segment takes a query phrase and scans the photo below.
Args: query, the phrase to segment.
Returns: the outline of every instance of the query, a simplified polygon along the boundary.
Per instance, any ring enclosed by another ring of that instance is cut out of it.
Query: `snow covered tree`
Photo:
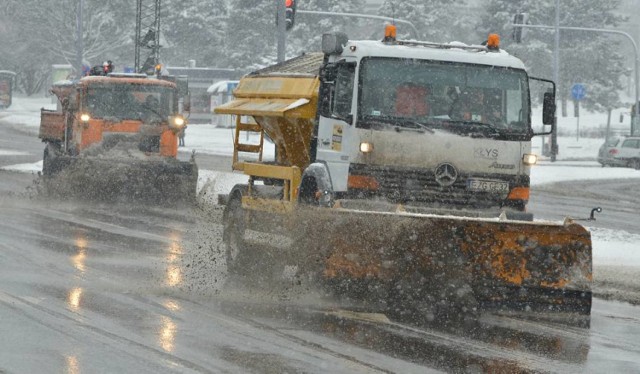
[[[409,21],[417,28],[419,33],[418,39],[436,42],[448,42],[454,40],[470,43],[478,43],[475,33],[473,20],[469,18],[468,13],[461,11],[466,1],[462,0],[404,0],[400,2],[391,0],[385,0],[379,11],[380,15],[397,18]],[[398,24],[399,38],[415,38],[407,25]]]
[[[167,43],[161,51],[162,59],[174,65],[184,65],[187,60],[195,60],[206,66],[219,66],[224,64],[225,59],[222,52],[226,47],[225,33],[228,17],[228,10],[226,2],[213,0],[169,0],[162,3],[162,17],[161,24],[162,32]]]
[[[349,17],[303,14],[297,14],[294,28],[287,35],[287,58],[293,57],[304,52],[317,51],[321,51],[321,41],[323,33],[340,31],[348,34],[351,39],[358,39],[366,36],[362,26],[367,23],[361,19]],[[299,8],[310,11],[318,11],[340,13],[360,13],[364,2],[363,0],[307,0],[303,3],[299,3]],[[380,38],[382,38],[382,31],[380,31]]]
[[[566,114],[566,101],[570,99],[570,88],[575,83],[584,83],[587,88],[587,95],[583,103],[588,110],[600,110],[609,109],[620,105],[619,92],[621,78],[628,73],[621,52],[628,48],[621,48],[621,38],[608,34],[580,31],[560,31],[560,82],[558,82],[559,98],[563,104],[563,113]],[[519,12],[529,13],[529,23],[554,26],[555,22],[555,0],[487,0],[482,25],[488,32],[496,32],[503,36],[502,46],[524,61],[532,75],[549,78],[553,77],[552,67],[554,42],[554,30],[527,30],[523,42],[517,45],[510,37],[512,30],[511,24],[515,14]],[[560,0],[560,25],[565,26],[612,29],[617,27],[625,18],[615,13],[620,4],[620,0]]]
[[[7,37],[0,45],[1,54],[10,53],[12,67],[18,74],[18,87],[28,94],[33,94],[43,86],[52,64],[74,64],[76,59],[76,10],[80,0],[5,0],[0,8],[0,18],[9,30]],[[131,2],[124,0],[114,0],[107,3],[96,0],[84,0],[83,29],[84,59],[97,64],[109,59],[115,62],[127,60],[133,61],[133,48],[132,39],[135,28],[135,7]]]
[[[59,63],[74,63],[76,56],[76,11],[79,0],[21,0],[21,10],[17,16],[19,20],[29,35],[44,53]],[[96,0],[85,0],[85,8],[83,13],[84,29],[83,39],[84,49],[84,58],[90,61],[100,61],[107,59],[117,60],[112,56],[125,56],[129,54],[133,57],[133,47],[131,41],[135,25],[133,16],[124,19],[120,16],[116,16],[116,11],[121,8],[118,4],[123,5],[127,2],[120,1],[107,3]],[[122,16],[128,14],[123,12]]]
[[[227,49],[230,67],[243,68],[250,70],[275,63],[277,59],[276,18],[276,6],[274,0],[249,0],[230,3],[229,20],[227,30]],[[343,17],[332,17],[297,13],[295,25],[287,34],[286,45],[286,58],[292,58],[304,52],[320,51],[322,34],[331,31],[345,31],[352,37],[358,37],[360,21],[356,19]],[[347,13],[358,13],[364,4],[364,0],[310,0],[298,4],[298,9]]]
[[[18,14],[20,10],[19,4],[9,2],[0,5],[0,69],[12,70],[18,73],[16,80],[16,84],[17,90],[30,96],[35,93],[40,91],[47,82],[47,78],[48,70],[42,62],[37,50],[35,40],[25,33],[18,19]]]
[[[220,54],[226,56],[228,67],[252,70],[272,64],[277,61],[276,28],[276,13],[274,0],[244,0],[230,3],[229,12],[229,18],[226,28],[226,48],[218,50]]]

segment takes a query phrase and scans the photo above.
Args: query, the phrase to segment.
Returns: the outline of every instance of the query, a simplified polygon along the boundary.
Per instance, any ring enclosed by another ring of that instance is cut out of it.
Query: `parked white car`
[[[597,160],[603,167],[608,166],[627,166],[625,161],[620,160],[616,159],[620,151],[620,148],[624,138],[620,137],[612,137],[600,146],[599,150]]]
[[[619,152],[615,155],[615,159],[623,162],[626,166],[635,168],[636,170],[640,170],[640,137],[628,137],[623,140],[621,146],[620,144]]]

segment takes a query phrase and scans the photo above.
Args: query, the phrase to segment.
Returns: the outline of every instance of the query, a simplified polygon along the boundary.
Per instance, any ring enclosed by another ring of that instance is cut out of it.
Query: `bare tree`
[[[74,64],[76,57],[76,11],[80,0],[3,0],[0,4],[0,66],[16,71],[18,88],[28,95],[40,91],[46,83],[52,64]],[[84,60],[98,62],[108,59],[119,61],[133,61],[134,9],[134,2],[123,0],[111,0],[107,2],[95,0],[84,0],[85,5],[83,28]]]

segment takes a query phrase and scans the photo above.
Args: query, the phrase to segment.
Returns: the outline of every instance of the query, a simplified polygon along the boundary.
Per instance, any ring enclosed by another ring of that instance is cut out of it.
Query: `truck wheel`
[[[59,171],[55,166],[55,160],[60,153],[60,148],[61,148],[59,144],[51,143],[47,143],[47,144],[44,150],[43,159],[43,163],[42,174],[45,176],[50,176],[54,174]]]
[[[246,244],[244,240],[245,225],[244,218],[244,212],[241,205],[241,197],[239,193],[236,193],[231,196],[224,212],[223,235],[223,242],[225,249],[225,255],[227,263],[227,269],[229,274],[246,274],[248,265],[246,249]]]
[[[632,162],[632,167],[636,170],[640,170],[640,159],[634,159]]]
[[[318,199],[316,195],[318,191],[318,187],[315,178],[309,177],[304,177],[300,185],[298,199],[300,203],[310,205],[319,205]]]

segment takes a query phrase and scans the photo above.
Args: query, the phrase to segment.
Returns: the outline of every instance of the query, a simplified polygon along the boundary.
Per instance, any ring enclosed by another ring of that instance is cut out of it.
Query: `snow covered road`
[[[17,113],[11,118],[0,116],[0,282],[0,326],[6,339],[0,339],[0,372],[274,372],[347,373],[458,371],[475,369],[489,373],[498,369],[517,372],[640,372],[640,347],[636,338],[640,333],[640,307],[599,298],[594,299],[590,329],[580,329],[547,322],[526,321],[512,316],[485,315],[471,331],[407,325],[376,314],[356,313],[331,300],[311,296],[282,298],[279,290],[221,288],[226,279],[224,261],[219,251],[221,223],[219,206],[203,217],[201,211],[125,206],[82,205],[40,200],[29,188],[41,166],[42,144],[35,138],[33,125],[14,122],[16,118],[34,118]],[[635,301],[640,292],[640,226],[635,223],[640,200],[634,187],[640,180],[640,172],[629,169],[600,168],[592,161],[562,161],[554,164],[543,162],[533,170],[532,209],[539,218],[562,219],[562,214],[585,218],[595,203],[606,209],[593,222],[583,222],[591,229],[594,246],[594,274],[597,294],[606,299]],[[200,189],[223,194],[246,177],[219,168],[230,154],[230,130],[203,126],[190,126],[182,156],[187,158],[193,148],[201,155]]]

